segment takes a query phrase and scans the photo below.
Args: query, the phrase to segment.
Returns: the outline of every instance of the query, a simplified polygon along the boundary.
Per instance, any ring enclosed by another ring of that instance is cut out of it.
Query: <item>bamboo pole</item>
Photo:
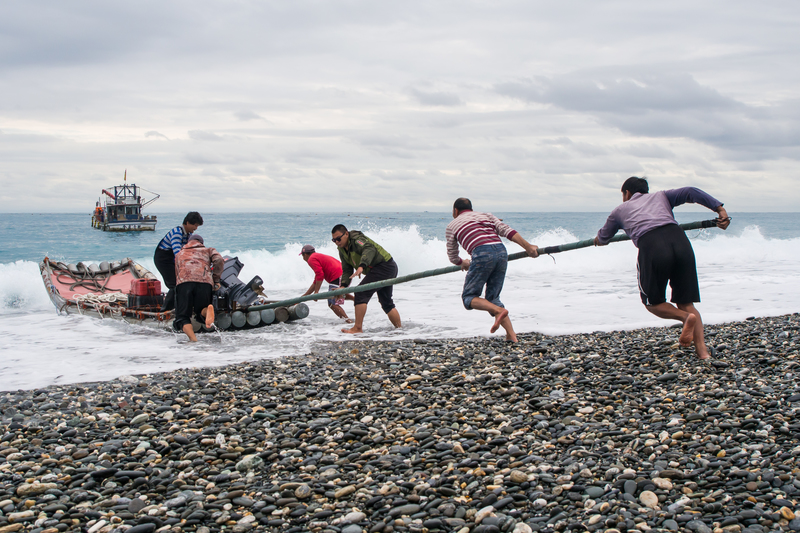
[[[388,286],[459,271],[461,267],[456,265],[419,272],[376,282],[338,289],[331,291],[308,295],[262,305],[249,306],[248,311],[256,311],[290,306],[302,302],[332,298],[340,295],[382,288]],[[548,255],[587,247],[594,246],[594,238],[581,241],[546,247],[539,249],[540,255]],[[699,221],[679,225],[685,231],[707,228],[716,227],[716,218],[711,220]],[[609,242],[617,242],[631,240],[624,232],[612,238]],[[528,257],[527,252],[509,254],[508,259],[511,261]]]

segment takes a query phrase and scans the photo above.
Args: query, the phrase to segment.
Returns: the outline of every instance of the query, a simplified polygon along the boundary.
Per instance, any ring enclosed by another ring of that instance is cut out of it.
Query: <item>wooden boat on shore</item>
[[[171,329],[174,318],[174,311],[160,312],[164,299],[160,282],[154,274],[130,258],[111,262],[66,264],[62,262],[54,262],[46,257],[40,264],[40,272],[49,296],[59,313],[75,313],[102,318],[110,318],[133,324],[152,326]],[[237,277],[243,265],[236,257],[226,257],[220,290],[214,292],[214,304],[216,311],[215,328],[221,330],[248,329],[305,318],[309,313],[308,305],[302,304],[275,309],[250,311],[250,307],[272,303],[263,296],[261,279],[257,276],[246,285]],[[206,330],[205,326],[192,319],[195,331]]]

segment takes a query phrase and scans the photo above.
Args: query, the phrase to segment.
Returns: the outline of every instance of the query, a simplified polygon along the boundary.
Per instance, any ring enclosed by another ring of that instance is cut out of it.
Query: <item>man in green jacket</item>
[[[397,277],[398,268],[391,255],[379,245],[358,231],[348,231],[344,225],[338,224],[332,230],[332,241],[337,245],[342,265],[341,287],[348,287],[352,279],[366,272],[365,279],[359,284],[365,284],[390,279]],[[354,294],[355,316],[355,325],[349,329],[341,329],[345,333],[362,333],[363,320],[365,316],[368,302],[376,292],[382,308],[395,328],[401,328],[401,319],[392,298],[393,286],[386,287],[360,292]]]

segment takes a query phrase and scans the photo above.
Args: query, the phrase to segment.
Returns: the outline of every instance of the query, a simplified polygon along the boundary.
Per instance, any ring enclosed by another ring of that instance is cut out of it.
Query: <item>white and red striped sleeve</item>
[[[512,228],[490,213],[484,213],[493,223],[495,227],[497,234],[509,240],[518,232]]]
[[[458,218],[448,224],[446,231],[446,240],[448,257],[451,263],[459,266],[463,261],[459,255],[459,243],[455,234],[455,228],[458,224]]]

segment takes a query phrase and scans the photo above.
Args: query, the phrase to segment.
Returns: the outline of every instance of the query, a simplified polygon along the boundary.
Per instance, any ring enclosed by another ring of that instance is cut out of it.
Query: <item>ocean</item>
[[[160,213],[156,232],[112,234],[90,228],[90,214],[0,214],[0,390],[32,389],[49,385],[105,380],[128,374],[142,374],[194,366],[214,366],[254,359],[299,355],[315,350],[317,343],[353,339],[339,330],[345,325],[321,302],[309,302],[310,316],[305,320],[247,331],[204,334],[197,344],[187,344],[183,334],[76,315],[58,315],[44,288],[37,264],[45,257],[64,262],[116,260],[131,257],[157,273],[152,260],[154,248],[167,231],[181,222],[185,213]],[[401,275],[448,265],[443,230],[451,218],[449,213],[386,213],[203,213],[205,224],[198,230],[208,246],[216,247],[223,255],[237,256],[245,265],[240,277],[246,280],[259,274],[270,298],[283,299],[301,295],[313,281],[313,273],[298,255],[303,244],[313,244],[320,253],[337,256],[329,231],[337,222],[364,232],[385,247],[397,261]],[[517,332],[539,332],[552,335],[669,325],[648,313],[640,303],[636,281],[636,248],[629,242],[510,262],[502,297]],[[689,232],[696,254],[703,302],[697,305],[707,324],[800,312],[800,213],[729,213],[733,220],[727,232],[714,228]],[[404,325],[395,331],[373,298],[359,339],[402,339],[488,336],[492,321],[486,313],[464,310],[460,298],[464,275],[463,271],[395,286],[395,301]],[[494,213],[538,246],[555,245],[593,237],[608,213]],[[675,215],[680,223],[713,218],[712,212],[678,208]],[[510,253],[522,250],[513,243],[507,243]],[[352,302],[347,302],[344,309],[353,317]]]

